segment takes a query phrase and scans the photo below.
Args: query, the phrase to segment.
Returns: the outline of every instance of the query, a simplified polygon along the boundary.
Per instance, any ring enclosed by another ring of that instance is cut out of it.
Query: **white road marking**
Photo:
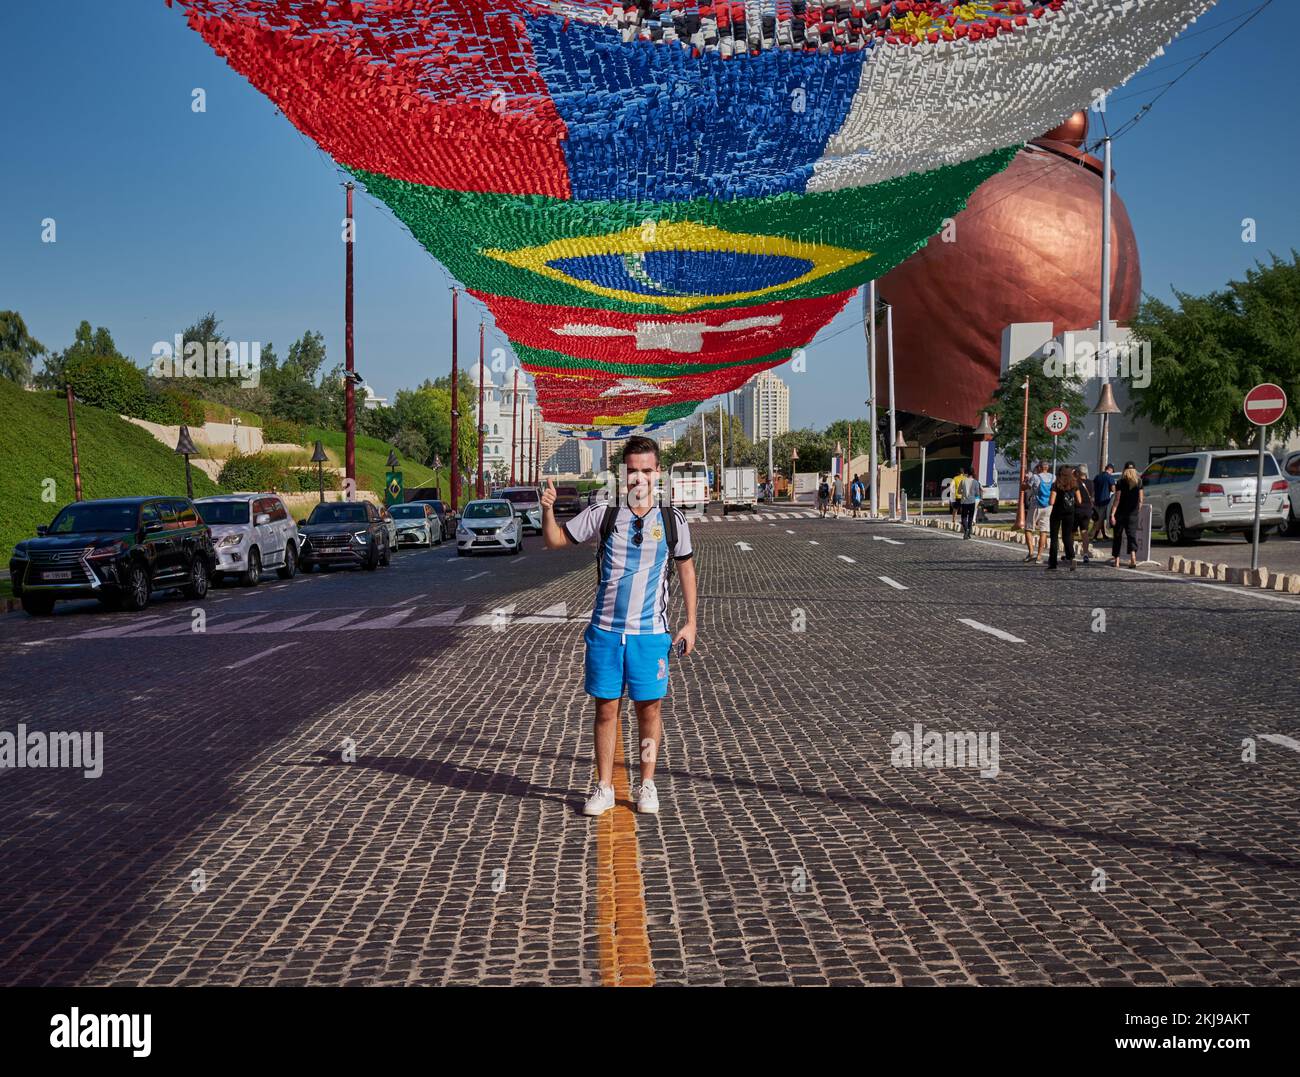
[[[958,618],[959,622],[977,630],[985,632],[1008,642],[1017,643],[1025,643],[1023,639],[969,618]]]
[[[753,549],[748,543],[741,541],[743,542],[737,542],[734,544],[743,552],[749,552]]]
[[[797,533],[793,530],[789,529],[785,529],[787,534],[791,534],[792,535]]]
[[[851,564],[856,563],[855,559],[842,554],[838,555],[839,559]]]
[[[408,616],[415,612],[413,609],[403,609],[393,613],[359,624],[351,626],[358,629],[381,629],[399,626]]]
[[[902,542],[884,537],[879,535],[873,535],[872,537],[873,541],[882,541],[894,545],[902,545]]]
[[[481,577],[489,574],[488,570],[466,577],[464,582],[468,582]]]
[[[457,623],[457,627],[482,626],[494,626],[502,624],[503,620],[508,623],[513,621],[513,615],[517,605],[512,603],[505,606],[495,608],[491,613],[473,617]]]
[[[809,540],[809,544],[816,545],[820,545],[819,541],[813,540]]]
[[[361,609],[333,618],[324,621],[301,625],[293,629],[293,631],[331,631],[348,627],[350,623],[364,614],[367,610]]]
[[[449,626],[455,623],[466,608],[462,605],[438,614],[403,625],[408,628]]]
[[[905,590],[909,589],[908,587],[887,576],[880,576],[877,577],[880,581],[897,590]]]
[[[121,624],[114,625],[110,627],[93,629],[68,637],[73,639],[92,638],[99,638],[119,636],[140,630],[151,625],[155,625],[165,619],[163,616],[149,616]]]
[[[531,624],[564,622],[568,619],[567,603],[561,602],[541,611],[537,614],[514,618],[512,623],[524,623]]]
[[[297,645],[293,642],[290,642],[281,644],[232,664],[223,667],[228,670],[239,668],[249,664],[285,648]]]
[[[1258,739],[1268,741],[1300,752],[1300,741],[1284,735],[1278,734],[1262,734]]]

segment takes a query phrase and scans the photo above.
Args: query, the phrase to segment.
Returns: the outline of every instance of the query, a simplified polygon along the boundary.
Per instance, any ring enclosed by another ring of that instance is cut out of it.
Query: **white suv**
[[[1300,450],[1289,454],[1283,459],[1282,470],[1289,486],[1289,513],[1282,530],[1289,535],[1295,535],[1300,534]]]
[[[264,568],[274,568],[282,579],[292,578],[297,570],[300,547],[297,525],[279,496],[272,493],[238,493],[204,497],[194,501],[198,512],[211,531],[213,544],[218,559],[217,576],[236,576],[244,586],[257,586]]]
[[[1197,540],[1205,529],[1240,531],[1249,539],[1253,531],[1259,453],[1255,450],[1228,450],[1186,453],[1153,461],[1142,474],[1145,499],[1153,508],[1152,528],[1163,529],[1170,545]],[[1264,453],[1264,476],[1260,516],[1262,542],[1272,527],[1284,525],[1288,509],[1288,485],[1271,453]]]

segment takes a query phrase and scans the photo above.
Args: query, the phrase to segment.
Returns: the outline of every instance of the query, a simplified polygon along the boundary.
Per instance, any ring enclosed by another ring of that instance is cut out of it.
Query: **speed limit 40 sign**
[[[1048,433],[1057,438],[1069,429],[1070,418],[1066,409],[1058,407],[1048,410],[1044,417],[1044,426]]]

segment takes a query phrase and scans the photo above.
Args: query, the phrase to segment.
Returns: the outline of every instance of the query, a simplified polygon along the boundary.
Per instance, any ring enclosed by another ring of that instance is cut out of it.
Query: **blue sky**
[[[17,309],[46,347],[64,348],[81,318],[110,328],[121,350],[143,364],[157,340],[166,340],[212,309],[231,339],[273,341],[280,356],[306,328],[324,332],[331,363],[343,356],[343,175],[331,161],[278,115],[272,105],[225,65],[163,0],[45,0],[41,4],[7,5],[3,18],[6,60],[0,71],[5,108],[3,201],[0,205],[0,308]],[[1204,292],[1240,275],[1258,258],[1300,247],[1300,212],[1295,195],[1298,159],[1294,0],[1278,0],[1164,95],[1142,122],[1114,144],[1117,185],[1137,229],[1145,291],[1170,299],[1170,288]],[[450,279],[378,202],[357,190],[356,368],[382,396],[449,369]],[[810,346],[806,374],[777,368],[792,386],[792,423],[823,427],[867,391],[856,301]],[[1260,5],[1261,0],[1223,0],[1110,102],[1113,129]],[[461,360],[476,357],[478,304],[461,297]],[[1241,242],[1242,218],[1258,221],[1258,243]],[[41,243],[41,220],[57,220],[57,243]],[[194,87],[207,91],[207,113],[190,111]],[[489,348],[505,342],[489,325]]]

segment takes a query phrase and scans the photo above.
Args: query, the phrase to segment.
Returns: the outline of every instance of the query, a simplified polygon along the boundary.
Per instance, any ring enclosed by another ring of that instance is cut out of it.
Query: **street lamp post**
[[[70,381],[65,385],[74,481],[75,500],[79,502],[83,499],[83,492],[80,468],[74,406],[74,395]]]
[[[323,463],[327,460],[327,456],[322,444],[321,440],[317,439],[315,443],[313,454],[311,458],[312,462],[316,464],[318,473],[319,502],[323,503],[325,499],[324,495],[323,472]]]
[[[187,497],[193,499],[193,493],[192,476],[190,460],[191,455],[196,455],[198,451],[193,441],[186,425],[181,425],[177,444],[174,450],[175,454],[184,456]]]
[[[1017,506],[1016,529],[1023,531],[1026,526],[1025,501],[1024,489],[1027,475],[1028,461],[1027,447],[1028,429],[1029,394],[1030,382],[1027,376],[1022,386],[1024,393],[1023,399],[1022,432],[1018,490],[1017,491]]]
[[[354,256],[353,183],[348,182],[344,184],[346,192],[345,256],[345,476],[355,482],[355,381],[354,358]]]
[[[484,325],[481,319],[479,329],[478,410],[477,416],[478,424],[477,467],[476,494],[477,498],[483,498],[485,494],[484,485],[484,443],[487,426],[484,419]]]
[[[450,415],[451,421],[449,455],[450,470],[449,481],[451,510],[455,511],[459,504],[461,481],[459,458],[458,355],[458,288],[452,287],[451,387],[450,392]]]
[[[897,520],[902,509],[903,490],[901,480],[901,462],[900,453],[907,448],[906,442],[901,431],[895,431],[894,440],[891,447],[893,464],[895,491],[894,507],[891,513],[891,520]],[[891,408],[891,425],[893,421]]]

